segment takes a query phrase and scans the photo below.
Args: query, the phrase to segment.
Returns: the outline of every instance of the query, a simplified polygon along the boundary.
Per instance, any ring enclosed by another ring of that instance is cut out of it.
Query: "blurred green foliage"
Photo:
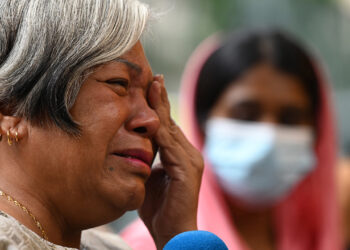
[[[350,63],[350,18],[337,1],[332,0],[210,0],[179,0],[175,1],[162,1],[170,3],[165,8],[170,6],[168,15],[163,19],[171,20],[171,24],[162,30],[161,38],[162,44],[157,44],[157,50],[164,50],[163,44],[177,46],[168,48],[161,55],[155,56],[154,49],[150,48],[150,56],[153,60],[155,68],[163,72],[171,70],[166,74],[174,79],[180,75],[186,60],[195,47],[204,39],[215,32],[256,27],[273,27],[283,29],[291,33],[319,55],[326,63],[330,69],[332,81],[337,88],[348,88],[350,84],[350,71],[346,68]],[[161,0],[149,0],[150,4],[161,2]]]

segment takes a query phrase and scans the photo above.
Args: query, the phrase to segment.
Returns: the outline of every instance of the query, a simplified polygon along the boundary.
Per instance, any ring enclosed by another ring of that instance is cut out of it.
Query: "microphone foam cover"
[[[229,250],[225,244],[219,237],[212,233],[207,231],[203,231],[197,230],[199,231],[189,231],[179,234],[174,237],[164,246],[163,250],[194,250],[192,249],[199,250]]]

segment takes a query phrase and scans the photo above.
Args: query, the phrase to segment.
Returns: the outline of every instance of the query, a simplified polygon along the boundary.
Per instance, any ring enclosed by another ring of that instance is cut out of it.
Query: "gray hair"
[[[48,124],[54,124],[70,134],[79,134],[79,125],[74,122],[69,111],[74,103],[83,81],[91,69],[99,65],[116,59],[126,52],[139,40],[148,19],[149,11],[147,6],[135,0],[0,0],[0,113],[23,117],[35,124],[43,125]]]

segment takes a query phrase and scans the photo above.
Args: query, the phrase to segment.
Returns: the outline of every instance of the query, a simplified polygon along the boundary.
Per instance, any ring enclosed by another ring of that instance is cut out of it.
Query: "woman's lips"
[[[137,162],[139,161],[145,164],[146,164],[150,169],[152,164],[154,156],[153,153],[140,149],[125,149],[127,150],[123,150],[116,152],[112,153],[117,156],[126,158],[131,160],[132,161]]]

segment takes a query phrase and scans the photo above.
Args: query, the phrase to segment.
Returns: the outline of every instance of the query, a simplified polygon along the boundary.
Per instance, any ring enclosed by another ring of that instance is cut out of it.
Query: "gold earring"
[[[19,142],[18,133],[16,130],[15,135],[15,141],[18,143]]]
[[[7,134],[7,141],[9,146],[11,146],[13,143],[12,138],[10,136],[10,132],[8,129]]]

